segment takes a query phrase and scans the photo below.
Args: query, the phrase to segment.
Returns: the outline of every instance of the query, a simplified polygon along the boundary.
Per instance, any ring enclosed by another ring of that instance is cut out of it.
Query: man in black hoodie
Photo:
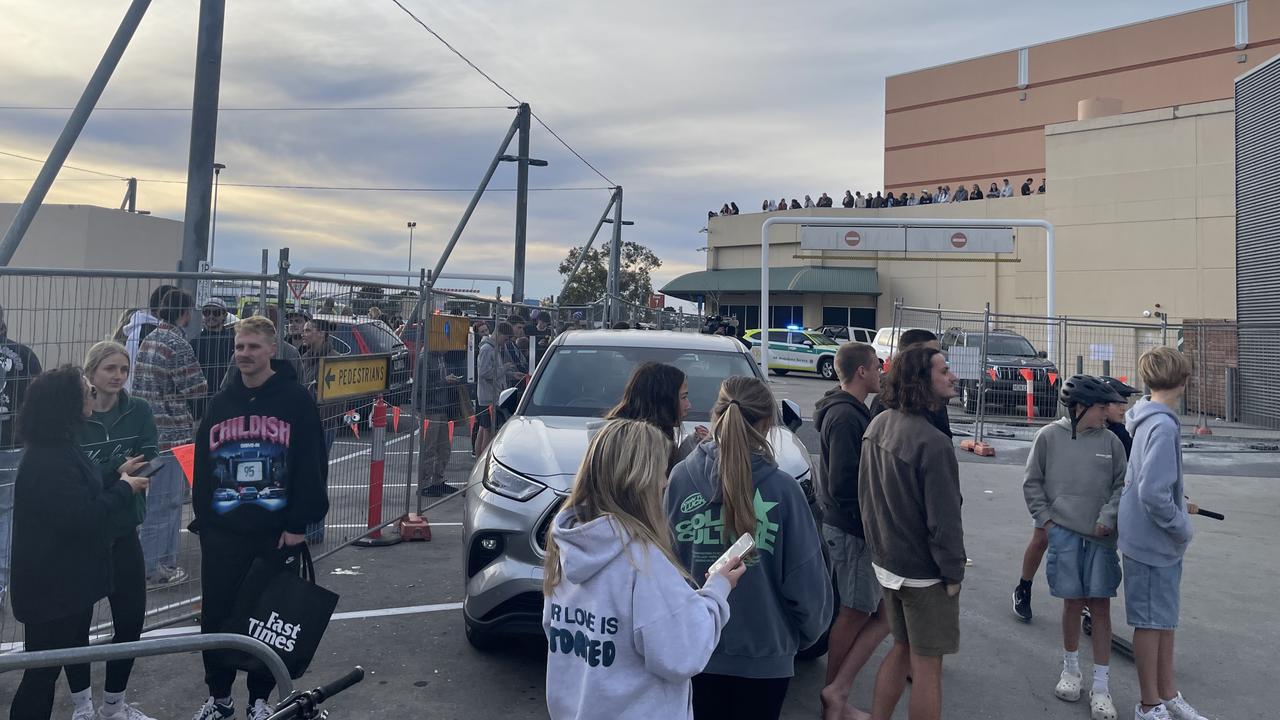
[[[304,544],[307,525],[321,521],[327,512],[326,484],[327,464],[323,430],[314,400],[297,379],[291,363],[272,359],[277,349],[275,326],[264,317],[242,319],[236,326],[235,361],[239,374],[213,398],[196,436],[195,463],[192,502],[195,519],[191,529],[199,535],[201,548],[202,632],[222,632],[232,612],[238,592],[256,558],[282,562]],[[205,679],[211,695],[192,720],[221,720],[235,716],[230,691],[237,672],[205,652]],[[270,715],[266,700],[275,684],[271,674],[250,672],[248,679],[250,720]]]
[[[838,349],[834,362],[840,385],[826,394],[817,404],[814,419],[820,435],[820,469],[817,490],[823,513],[822,535],[831,559],[832,572],[842,606],[830,632],[826,682],[821,694],[825,720],[842,720],[848,697],[858,673],[890,631],[882,610],[882,590],[871,564],[858,497],[858,473],[863,436],[872,418],[865,401],[868,395],[880,392],[880,374],[875,349],[866,344],[848,343]]]

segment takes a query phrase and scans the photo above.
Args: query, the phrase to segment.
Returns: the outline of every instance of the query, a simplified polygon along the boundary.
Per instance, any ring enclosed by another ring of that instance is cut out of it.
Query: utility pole
[[[620,185],[615,188],[616,198],[613,208],[614,212],[612,240],[610,250],[608,270],[607,295],[608,320],[610,324],[616,322],[619,309],[618,299],[620,295],[620,261],[622,237],[622,225],[623,189]]]
[[[137,179],[132,177],[126,180],[127,184],[126,193],[122,201],[120,209],[129,213],[136,213]]]
[[[517,185],[512,303],[520,303],[524,302],[526,253],[530,138],[530,106],[526,103],[521,103],[518,108],[516,121],[518,128]]]
[[[182,271],[196,272],[208,249],[215,150],[225,10],[225,0],[201,0],[197,38],[197,53],[194,80],[187,187],[183,234]]]
[[[0,267],[8,265],[100,97],[150,4],[150,0],[133,0],[53,147],[40,172],[14,217],[0,244]]]

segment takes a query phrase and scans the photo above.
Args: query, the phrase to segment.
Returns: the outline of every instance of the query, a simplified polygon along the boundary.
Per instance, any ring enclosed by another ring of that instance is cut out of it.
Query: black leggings
[[[791,678],[779,678],[759,679],[703,673],[692,678],[692,702],[695,720],[775,720],[779,718]]]
[[[137,641],[140,637],[145,615],[146,597],[146,585],[144,559],[140,541],[136,532],[131,532],[115,540],[112,549],[114,592],[108,596],[110,604],[114,632],[112,642],[119,643]],[[104,690],[108,692],[122,692],[126,691],[133,664],[133,658],[106,662],[106,674]],[[88,687],[88,677],[80,688],[72,686],[73,693]]]
[[[14,695],[10,711],[10,720],[48,720],[53,709],[56,680],[65,669],[69,685],[82,690],[90,686],[89,664],[79,664],[64,667],[35,668],[24,671],[21,681]],[[24,646],[26,651],[51,650],[87,646],[93,608],[89,607],[73,615],[46,622],[24,624]]]

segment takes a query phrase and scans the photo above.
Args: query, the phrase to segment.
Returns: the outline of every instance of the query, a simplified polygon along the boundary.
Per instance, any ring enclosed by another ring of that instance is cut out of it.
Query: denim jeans
[[[15,449],[0,450],[0,601],[2,601],[9,582],[11,551],[11,536],[14,499],[14,487],[18,468],[25,450],[19,448]]]
[[[153,577],[159,565],[177,566],[186,479],[176,459],[170,456],[164,466],[152,476],[147,493],[147,513],[139,532],[143,550],[147,578]]]

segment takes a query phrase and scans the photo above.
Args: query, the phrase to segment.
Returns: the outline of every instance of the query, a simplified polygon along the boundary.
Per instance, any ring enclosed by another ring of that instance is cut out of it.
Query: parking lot
[[[432,542],[340,550],[320,564],[321,583],[342,595],[338,610],[309,673],[299,684],[315,686],[358,664],[368,671],[365,681],[332,701],[333,717],[384,718],[544,718],[544,648],[539,638],[515,639],[495,653],[481,654],[466,644],[459,606],[464,593],[460,497],[453,497],[430,511]],[[1251,466],[1243,454],[1228,474],[1197,465],[1186,481],[1192,500],[1227,515],[1225,523],[1196,518],[1198,535],[1187,557],[1178,660],[1181,688],[1209,717],[1260,717],[1274,707],[1274,649],[1280,641],[1280,623],[1272,615],[1280,585],[1268,559],[1280,536],[1280,489],[1273,456]],[[993,461],[962,454],[961,472],[968,551],[972,561],[962,595],[962,652],[946,662],[944,696],[949,718],[1084,718],[1088,706],[1064,704],[1052,695],[1060,663],[1057,611],[1040,577],[1036,585],[1035,620],[1029,627],[1015,621],[1008,602],[1030,526],[1021,493],[1021,464],[1012,445]],[[199,656],[191,655],[138,661],[130,697],[156,718],[186,718],[205,697]],[[783,718],[817,718],[824,660],[798,664]],[[794,375],[773,383],[778,396],[794,399],[809,417],[814,402],[831,383]],[[1113,662],[1113,695],[1122,711],[1137,700],[1136,677],[1131,661],[1117,657]],[[354,479],[367,467],[363,440],[342,439],[337,472]],[[471,461],[465,439],[458,437],[450,479],[460,483]],[[388,453],[387,478],[403,478],[406,443],[402,439]],[[853,699],[864,707],[869,703],[875,659],[856,684]],[[0,676],[0,705],[7,703],[18,676]],[[346,489],[346,505],[358,505],[364,491],[355,480]],[[799,436],[815,452],[816,436],[808,422]],[[329,518],[334,526],[358,524],[352,517]],[[1122,604],[1113,612],[1124,635]],[[64,691],[58,713],[70,714]],[[236,690],[238,704],[245,698],[242,683]],[[95,685],[100,687],[102,670],[95,667]],[[191,632],[187,627],[163,631],[169,633]]]

